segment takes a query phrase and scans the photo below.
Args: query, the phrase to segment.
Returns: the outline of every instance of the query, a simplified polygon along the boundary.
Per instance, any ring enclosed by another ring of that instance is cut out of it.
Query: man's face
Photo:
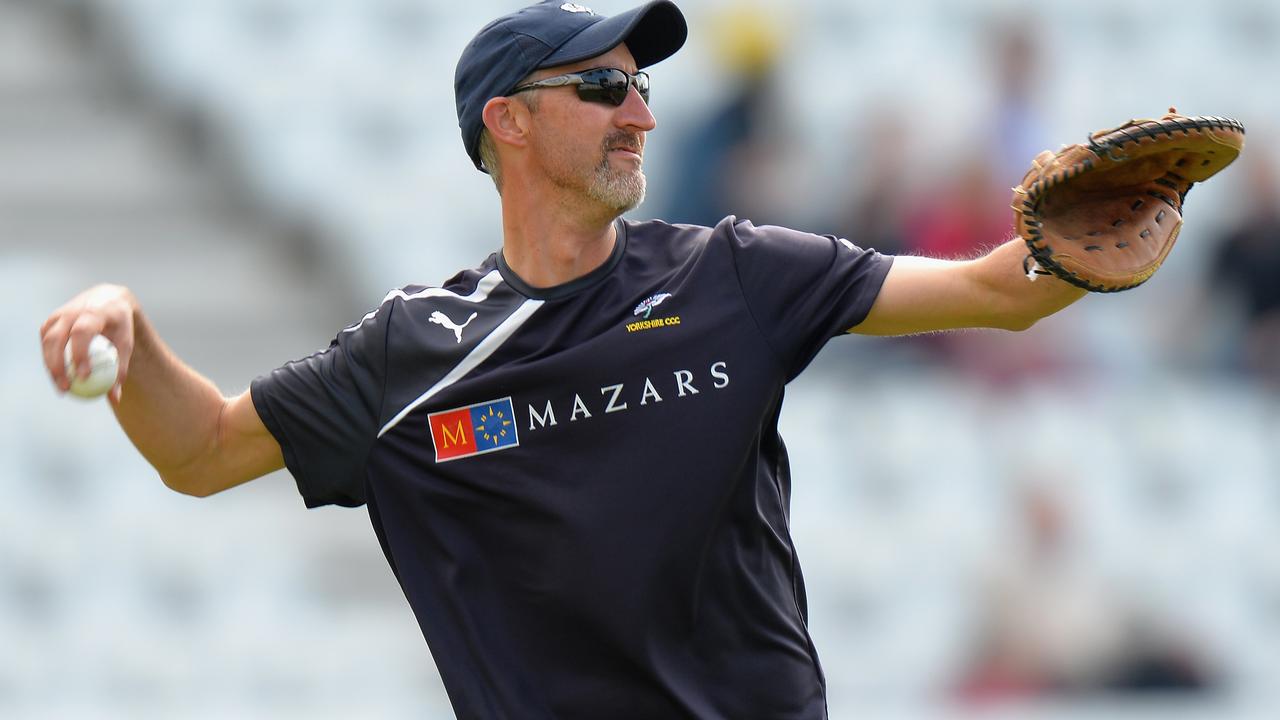
[[[620,106],[580,100],[574,87],[537,89],[536,110],[532,115],[534,134],[531,148],[548,179],[558,187],[576,191],[618,214],[636,207],[644,198],[646,182],[642,169],[642,158],[646,132],[655,128],[656,121],[634,87],[629,89],[625,100]],[[617,68],[633,75],[637,69],[634,59],[624,44],[602,55],[582,62],[540,71],[532,76],[532,80],[599,67]]]

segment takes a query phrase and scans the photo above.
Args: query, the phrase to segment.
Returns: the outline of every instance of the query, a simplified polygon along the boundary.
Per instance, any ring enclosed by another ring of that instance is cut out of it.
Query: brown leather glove
[[[1193,183],[1204,181],[1232,163],[1244,145],[1244,127],[1237,121],[1219,117],[1185,117],[1173,108],[1160,120],[1132,120],[1117,128],[1093,133],[1086,144],[1069,145],[1056,153],[1047,150],[1039,154],[1013,195],[1015,228],[1031,252],[1023,263],[1029,277],[1051,273],[1074,285],[1095,292],[1115,292],[1133,288],[1151,278],[1171,250],[1181,228],[1183,203]]]

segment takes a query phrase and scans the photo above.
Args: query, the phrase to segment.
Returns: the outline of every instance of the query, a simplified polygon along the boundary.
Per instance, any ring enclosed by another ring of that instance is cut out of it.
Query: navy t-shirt
[[[825,719],[825,680],[807,629],[804,587],[788,524],[790,485],[787,455],[776,428],[784,389],[827,341],[865,319],[892,259],[842,240],[729,219],[714,228],[619,221],[616,249],[602,266],[580,279],[547,290],[528,287],[497,254],[437,288],[411,286],[393,292],[361,321],[339,333],[328,349],[254,380],[251,391],[258,414],[276,439],[307,506],[366,504],[381,545],[421,625],[458,717],[490,719]]]

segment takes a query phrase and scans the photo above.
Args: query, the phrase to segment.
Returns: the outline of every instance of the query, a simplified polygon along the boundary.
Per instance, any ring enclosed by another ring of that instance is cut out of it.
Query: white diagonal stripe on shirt
[[[434,385],[394,416],[378,433],[379,438],[394,427],[413,410],[437,394],[463,378],[490,356],[524,324],[545,301],[528,299],[490,333],[450,371]]]

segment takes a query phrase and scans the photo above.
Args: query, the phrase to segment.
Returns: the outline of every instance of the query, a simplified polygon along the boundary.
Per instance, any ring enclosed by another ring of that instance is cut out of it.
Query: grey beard
[[[641,169],[633,172],[615,170],[610,164],[607,154],[596,170],[593,178],[587,189],[589,197],[621,214],[635,208],[643,201],[646,191],[646,179]]]

